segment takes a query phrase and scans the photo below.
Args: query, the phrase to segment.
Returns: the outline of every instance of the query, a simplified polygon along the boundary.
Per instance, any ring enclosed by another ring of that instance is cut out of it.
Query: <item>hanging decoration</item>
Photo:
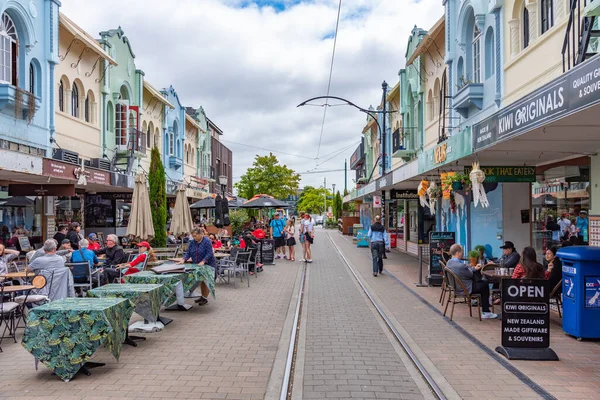
[[[440,174],[441,178],[441,182],[443,195],[443,199],[449,200],[450,198],[451,193],[452,189],[452,177],[457,173],[453,172],[444,172]]]
[[[429,204],[426,197],[428,193],[427,194],[427,190],[429,186],[429,182],[425,179],[420,182],[420,183],[418,187],[418,194],[420,202],[421,207],[429,207]]]
[[[473,196],[474,206],[476,207],[480,203],[483,208],[488,208],[489,204],[485,191],[483,184],[485,180],[485,173],[481,170],[478,162],[474,162],[472,165],[472,170],[469,175],[472,185]]]
[[[427,193],[429,197],[429,208],[431,216],[435,215],[437,200],[437,193],[439,193],[439,189],[435,182],[434,183],[433,181],[429,187],[428,186]]]

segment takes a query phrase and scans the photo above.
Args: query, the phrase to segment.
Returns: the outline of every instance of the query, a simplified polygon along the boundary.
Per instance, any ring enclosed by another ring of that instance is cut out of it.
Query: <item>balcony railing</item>
[[[415,154],[418,146],[417,139],[418,128],[414,127],[409,127],[405,128],[401,128],[396,130],[392,133],[392,153],[393,157],[399,157],[403,159],[408,160]]]
[[[124,138],[117,137],[117,152],[122,153],[126,152],[128,153],[132,152],[139,156],[145,156],[146,152],[146,135],[138,129],[134,128],[129,128],[128,133],[128,137],[126,141]]]

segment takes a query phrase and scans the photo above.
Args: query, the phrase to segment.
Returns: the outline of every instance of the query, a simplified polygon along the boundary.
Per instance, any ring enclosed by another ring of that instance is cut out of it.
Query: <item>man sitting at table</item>
[[[462,246],[458,244],[455,244],[450,247],[450,254],[452,257],[447,264],[447,268],[451,270],[454,274],[458,276],[470,294],[481,294],[481,300],[482,312],[481,319],[493,319],[498,318],[496,314],[490,312],[490,303],[489,299],[490,295],[488,283],[483,280],[480,272],[482,267],[479,263],[476,267],[469,267],[462,262],[463,254],[463,250]]]
[[[185,253],[181,264],[188,262],[201,265],[208,265],[214,269],[216,269],[216,259],[214,256],[212,245],[210,240],[204,235],[204,231],[200,228],[196,228],[192,232],[193,239],[189,243],[188,249]],[[188,292],[188,297],[192,295],[195,289],[200,285],[202,296],[194,301],[202,306],[208,304],[208,297],[210,292],[208,287],[204,281],[195,284]]]
[[[29,264],[25,271],[31,271],[44,276],[47,280],[47,285],[41,291],[35,294],[48,296],[50,301],[60,300],[69,297],[74,297],[75,295],[73,276],[69,268],[65,268],[65,263],[64,258],[57,254],[57,245],[55,239],[49,239],[44,243],[43,248],[45,255],[37,258]]]
[[[89,247],[89,242],[86,238],[79,241],[79,249],[73,252],[71,256],[71,263],[79,263],[87,261],[92,269],[100,263],[95,253]]]
[[[103,268],[103,281],[105,282],[112,283],[115,279],[119,277],[120,273],[115,267],[120,264],[127,263],[127,256],[124,252],[122,247],[118,245],[118,237],[114,234],[109,234],[106,239],[106,247],[94,252],[98,255],[104,255],[106,256]]]
[[[501,266],[507,268],[516,268],[520,261],[521,257],[515,248],[514,244],[510,241],[505,241],[503,246],[499,247],[503,250],[503,255],[499,261]]]
[[[102,249],[101,248],[98,237],[96,233],[90,233],[88,236],[88,243],[89,241],[88,249],[92,251],[98,250]]]

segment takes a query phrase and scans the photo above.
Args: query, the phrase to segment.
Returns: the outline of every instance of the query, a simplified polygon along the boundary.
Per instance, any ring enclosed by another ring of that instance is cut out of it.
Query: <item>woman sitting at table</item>
[[[139,255],[131,261],[127,263],[117,265],[116,268],[118,270],[122,269],[126,269],[122,275],[130,275],[141,271],[144,265],[147,261],[152,262],[156,261],[156,257],[154,252],[149,243],[145,241],[143,241],[137,244],[139,248]],[[136,266],[141,266],[141,269]]]
[[[213,249],[218,249],[223,247],[223,245],[221,241],[217,239],[216,235],[211,233],[209,236]]]
[[[545,273],[545,278],[549,280],[550,290],[553,290],[556,285],[562,280],[562,263],[560,259],[556,257],[556,255],[558,248],[554,246],[546,250],[545,257],[544,266],[546,270]],[[558,294],[562,292],[562,287],[559,286]]]
[[[544,267],[538,263],[535,250],[531,247],[525,247],[522,254],[520,262],[517,265],[513,273],[512,278],[515,279],[521,279],[525,278],[532,279],[545,279]]]

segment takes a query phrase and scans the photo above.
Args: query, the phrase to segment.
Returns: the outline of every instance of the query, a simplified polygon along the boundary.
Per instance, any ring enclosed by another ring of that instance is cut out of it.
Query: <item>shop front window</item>
[[[107,228],[114,227],[115,221],[115,213],[112,199],[103,197],[102,195],[86,195],[86,205],[85,210],[86,228]]]
[[[22,196],[14,197],[7,196],[7,191],[0,191],[0,242],[7,246],[20,248],[18,244],[18,237],[25,236],[31,239],[38,238],[36,243],[40,241],[42,221],[42,201],[35,197],[26,197]]]
[[[130,213],[131,215],[131,202],[124,200],[116,200],[116,227],[127,227],[129,223]]]
[[[74,222],[83,223],[82,214],[82,199],[76,195],[72,197],[58,197],[56,204],[56,217],[55,221],[57,226],[60,225],[65,225],[67,226]]]

